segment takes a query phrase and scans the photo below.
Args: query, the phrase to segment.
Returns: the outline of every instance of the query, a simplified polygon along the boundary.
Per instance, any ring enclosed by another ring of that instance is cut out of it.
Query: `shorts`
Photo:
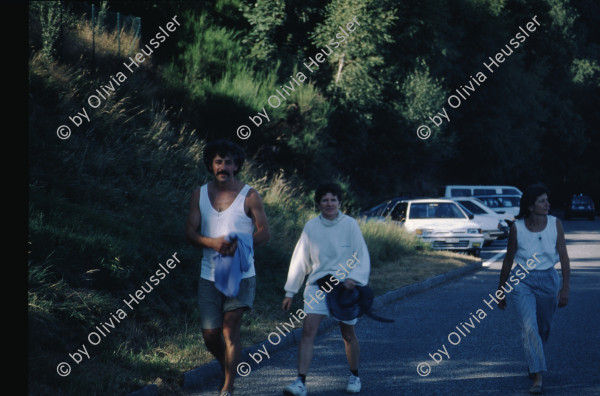
[[[314,284],[310,284],[305,287],[303,298],[304,298],[304,307],[303,309],[306,314],[319,314],[329,316],[331,316],[327,305],[326,298],[319,300],[314,294],[320,289],[318,285]],[[356,325],[358,318],[348,321],[341,321],[343,323],[349,325]],[[332,316],[334,320],[339,321],[338,319]],[[310,305],[306,302],[308,301]]]
[[[240,281],[239,294],[235,297],[227,297],[216,288],[214,282],[200,277],[198,291],[198,301],[201,329],[212,329],[221,328],[223,323],[223,313],[241,308],[252,309],[256,286],[256,276],[244,278]]]

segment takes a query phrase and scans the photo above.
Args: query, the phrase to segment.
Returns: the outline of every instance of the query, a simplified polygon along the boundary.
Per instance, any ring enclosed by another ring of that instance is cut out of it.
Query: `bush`
[[[429,245],[422,243],[419,238],[389,221],[385,222],[377,221],[370,221],[358,220],[369,251],[371,262],[381,262],[394,260],[402,256],[413,254],[417,251],[431,250]]]

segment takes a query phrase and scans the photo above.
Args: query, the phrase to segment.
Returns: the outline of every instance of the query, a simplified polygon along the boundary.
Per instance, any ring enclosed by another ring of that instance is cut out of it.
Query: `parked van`
[[[440,197],[449,198],[460,197],[484,196],[489,195],[515,195],[522,196],[522,192],[517,188],[513,186],[491,185],[448,185],[440,188]]]

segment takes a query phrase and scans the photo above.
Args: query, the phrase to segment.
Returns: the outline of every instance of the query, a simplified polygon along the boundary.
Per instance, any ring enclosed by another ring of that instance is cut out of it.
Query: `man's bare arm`
[[[250,216],[253,220],[256,230],[253,236],[253,245],[258,246],[267,242],[270,238],[270,230],[268,220],[266,215],[261,197],[255,189],[251,189],[248,195],[247,200]]]

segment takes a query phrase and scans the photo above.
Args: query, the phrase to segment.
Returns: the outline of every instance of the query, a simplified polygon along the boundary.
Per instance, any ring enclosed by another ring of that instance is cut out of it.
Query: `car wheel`
[[[591,221],[594,221],[595,220],[595,216],[593,215],[589,217],[590,222]]]
[[[481,249],[472,249],[469,253],[473,255],[475,257],[480,257],[481,253]]]
[[[484,241],[483,246],[486,247],[491,246],[493,242],[494,241]]]

